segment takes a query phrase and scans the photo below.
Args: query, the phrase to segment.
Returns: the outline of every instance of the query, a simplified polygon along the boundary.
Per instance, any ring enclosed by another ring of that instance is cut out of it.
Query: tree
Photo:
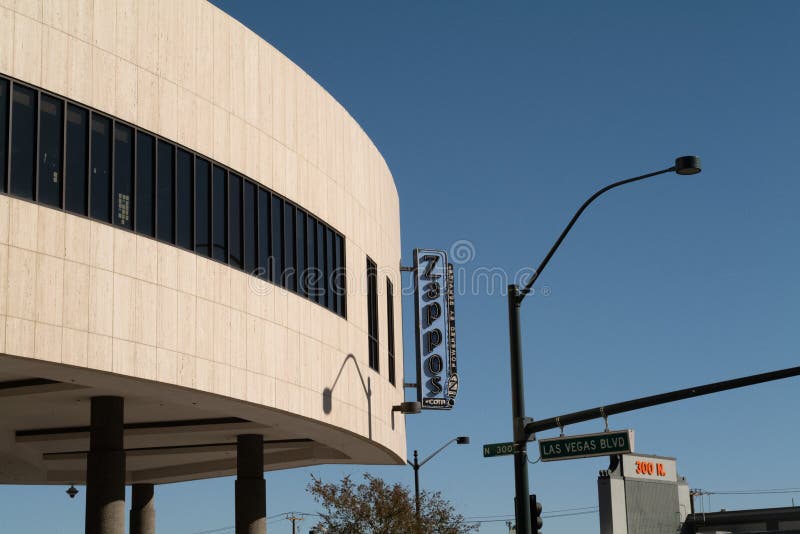
[[[320,514],[321,520],[312,528],[316,532],[331,534],[416,534],[415,521],[414,496],[405,486],[397,483],[391,485],[379,478],[364,473],[365,481],[359,484],[354,483],[348,474],[339,483],[325,483],[313,476],[307,489],[324,508],[324,512]],[[475,527],[466,523],[462,515],[456,513],[454,507],[438,493],[423,491],[420,495],[420,532],[426,534],[464,534],[475,531]]]

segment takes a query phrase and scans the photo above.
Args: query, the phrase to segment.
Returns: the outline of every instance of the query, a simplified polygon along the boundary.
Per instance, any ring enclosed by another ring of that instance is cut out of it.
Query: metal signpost
[[[602,432],[600,433],[542,439],[539,442],[540,457],[543,462],[551,461],[604,456],[629,453],[633,451],[634,437],[633,430],[628,430]]]

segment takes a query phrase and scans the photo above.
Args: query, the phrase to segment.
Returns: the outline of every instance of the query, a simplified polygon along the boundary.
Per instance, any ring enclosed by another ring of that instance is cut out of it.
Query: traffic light
[[[542,506],[540,502],[538,502],[535,494],[530,494],[530,507],[531,523],[532,529],[536,530],[537,534],[541,534],[540,530],[543,524],[542,517],[541,518],[542,510]]]
[[[538,502],[535,494],[531,494],[529,497],[529,502],[531,523],[531,527],[535,534],[542,534],[539,529],[541,528],[543,523],[541,515],[542,513],[542,506],[540,502]],[[515,510],[518,503],[515,496],[514,502],[515,504]]]

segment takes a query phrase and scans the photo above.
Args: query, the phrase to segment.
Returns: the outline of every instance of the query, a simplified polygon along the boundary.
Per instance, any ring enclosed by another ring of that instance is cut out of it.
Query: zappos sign
[[[455,317],[452,267],[448,265],[446,252],[438,250],[414,249],[417,370],[417,393],[423,409],[449,409],[453,407],[458,389],[458,379],[455,348]]]

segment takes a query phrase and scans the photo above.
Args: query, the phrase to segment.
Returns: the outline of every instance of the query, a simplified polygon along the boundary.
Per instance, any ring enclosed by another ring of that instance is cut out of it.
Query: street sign
[[[483,445],[483,457],[493,457],[498,456],[509,455],[514,454],[515,450],[515,444],[512,442],[506,442],[502,443],[487,444]]]
[[[551,461],[622,454],[633,452],[634,437],[632,429],[604,432],[594,434],[590,434],[543,439],[539,440],[540,457],[542,461]]]

